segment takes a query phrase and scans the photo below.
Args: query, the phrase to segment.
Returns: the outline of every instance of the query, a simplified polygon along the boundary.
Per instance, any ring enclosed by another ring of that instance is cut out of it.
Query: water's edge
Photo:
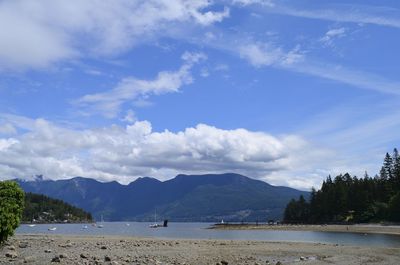
[[[318,243],[363,246],[392,247],[400,247],[400,236],[396,235],[377,234],[343,233],[339,232],[291,231],[265,230],[229,230],[205,229],[213,225],[210,223],[170,223],[167,228],[148,228],[151,223],[141,222],[104,222],[102,228],[95,227],[90,224],[38,224],[33,227],[24,224],[17,228],[16,234],[47,234],[93,236],[121,236],[144,237],[160,238],[181,239],[212,239],[235,240],[272,241]]]

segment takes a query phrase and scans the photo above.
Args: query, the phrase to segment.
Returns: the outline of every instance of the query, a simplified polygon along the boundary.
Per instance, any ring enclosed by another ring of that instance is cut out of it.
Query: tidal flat
[[[348,265],[355,264],[400,264],[400,249],[396,248],[356,246],[333,244],[291,242],[276,242],[233,240],[194,240],[126,237],[118,236],[88,236],[66,235],[43,235],[17,234],[9,239],[7,243],[0,248],[0,264],[138,264],[192,264],[207,265],[246,264],[250,265],[265,264],[344,264]]]
[[[391,225],[369,224],[342,225],[290,225],[284,224],[284,225],[252,224],[237,224],[233,223],[231,224],[227,224],[217,224],[211,227],[211,229],[232,230],[264,230],[287,231],[304,231],[327,232],[339,232],[360,233],[377,234],[400,235],[400,225]]]

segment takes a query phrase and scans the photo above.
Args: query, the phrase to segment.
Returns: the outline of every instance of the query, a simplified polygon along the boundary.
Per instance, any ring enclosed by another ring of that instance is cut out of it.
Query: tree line
[[[284,214],[284,222],[289,223],[355,223],[378,222],[386,221],[393,222],[400,222],[400,158],[398,150],[395,148],[392,154],[386,153],[381,170],[377,175],[370,177],[366,172],[363,177],[351,176],[347,173],[343,175],[341,174],[332,179],[332,177],[328,176],[318,191],[313,188],[309,198],[304,198],[302,195],[298,200],[292,199],[287,205]]]
[[[75,207],[61,200],[51,198],[42,194],[26,193],[25,196],[25,206],[22,217],[22,222],[31,222],[34,220],[41,223],[56,222],[61,222],[65,221],[70,222],[91,222],[92,218],[91,214],[87,212],[82,209]]]

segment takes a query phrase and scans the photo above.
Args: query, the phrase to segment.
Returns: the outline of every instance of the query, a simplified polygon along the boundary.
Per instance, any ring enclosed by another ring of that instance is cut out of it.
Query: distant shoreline
[[[88,224],[97,223],[93,221],[88,221],[84,220],[86,221],[79,221],[63,222],[59,221],[49,222],[21,222],[20,225],[35,225],[52,224]]]
[[[231,224],[216,224],[208,229],[233,230],[264,230],[287,231],[305,231],[328,232],[338,232],[361,233],[367,233],[395,235],[400,235],[400,225],[392,225],[368,224],[342,225],[286,225],[251,224]]]

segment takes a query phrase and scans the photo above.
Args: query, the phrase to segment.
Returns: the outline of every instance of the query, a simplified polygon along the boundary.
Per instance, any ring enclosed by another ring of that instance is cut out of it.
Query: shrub
[[[19,225],[22,216],[24,205],[24,193],[17,183],[12,181],[0,181],[0,244],[7,240],[8,237],[13,235],[15,230]]]

